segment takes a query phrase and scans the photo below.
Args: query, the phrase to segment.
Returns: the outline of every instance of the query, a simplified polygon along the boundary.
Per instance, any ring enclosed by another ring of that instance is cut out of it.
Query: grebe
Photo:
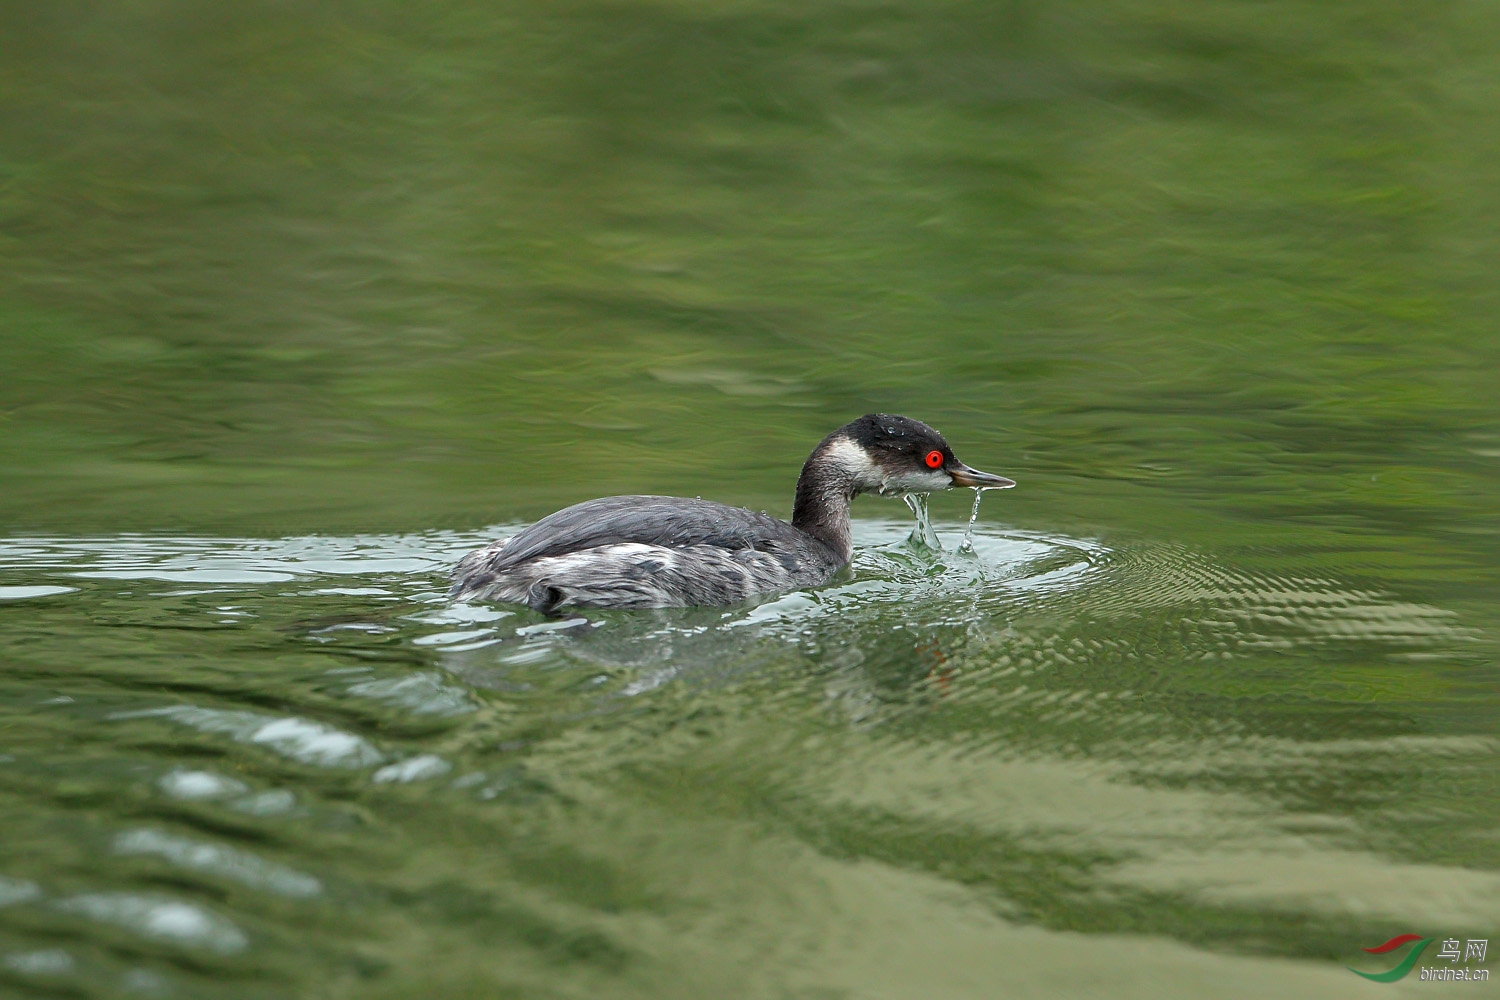
[[[941,434],[921,421],[894,415],[868,414],[832,432],[819,443],[804,464],[797,483],[792,522],[714,502],[666,496],[617,496],[586,501],[549,515],[512,536],[464,556],[454,570],[450,597],[523,603],[547,615],[565,606],[628,608],[729,605],[756,595],[825,583],[851,559],[850,503],[861,492],[895,496],[964,487],[1010,488],[1013,480],[972,469],[957,459]]]

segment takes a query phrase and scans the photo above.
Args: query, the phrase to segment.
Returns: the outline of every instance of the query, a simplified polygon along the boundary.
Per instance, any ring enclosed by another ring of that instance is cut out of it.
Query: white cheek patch
[[[880,469],[864,448],[848,438],[838,438],[830,444],[826,452],[827,459],[850,478],[862,492],[882,489],[883,477]]]

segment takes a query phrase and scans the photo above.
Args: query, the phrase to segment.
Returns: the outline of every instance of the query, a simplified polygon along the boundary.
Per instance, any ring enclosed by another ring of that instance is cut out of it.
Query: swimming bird
[[[754,596],[825,583],[851,559],[850,504],[861,493],[897,496],[963,487],[1010,488],[1013,480],[972,469],[957,459],[943,436],[925,423],[902,416],[870,413],[830,433],[814,449],[800,471],[791,523],[741,508],[703,500],[661,496],[616,496],[586,501],[547,516],[514,535],[469,553],[455,567],[450,597],[523,603],[547,615],[567,606],[629,608],[730,605]]]

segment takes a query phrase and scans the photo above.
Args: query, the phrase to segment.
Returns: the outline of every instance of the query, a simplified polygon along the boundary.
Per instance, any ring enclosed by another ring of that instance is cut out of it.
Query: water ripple
[[[717,956],[751,933],[766,948],[846,893],[914,936],[910,906],[950,922],[967,912],[992,943],[1028,924],[1043,947],[1081,931],[1135,933],[1145,913],[1165,937],[1229,952],[1244,947],[1223,929],[1260,928],[1278,952],[1333,948],[1393,919],[1479,926],[1494,919],[1495,735],[1473,724],[1494,701],[1480,683],[1493,642],[1458,611],[1313,572],[1259,572],[1177,546],[1068,537],[979,525],[971,552],[912,543],[907,522],[862,520],[852,567],[828,584],[727,608],[578,611],[559,621],[517,607],[449,603],[443,574],[467,550],[505,531],[275,540],[136,537],[0,541],[0,584],[69,591],[12,607],[1,686],[0,796],[10,796],[8,840],[37,861],[0,877],[0,903],[32,956],[50,945],[31,925],[66,913],[184,948],[220,977],[230,955],[255,949],[341,964],[376,938],[393,955],[449,925],[522,964],[567,961],[611,970],[692,947]],[[99,963],[91,932],[72,930],[75,972]]]
[[[223,917],[199,907],[175,900],[124,893],[87,893],[59,900],[53,905],[60,911],[80,914],[93,919],[114,924],[147,937],[224,953],[243,951],[249,944],[248,938],[235,924]]]
[[[265,746],[299,762],[326,767],[358,768],[378,763],[385,758],[382,753],[362,738],[313,721],[294,717],[271,717],[249,712],[208,709],[188,704],[113,713],[110,718],[120,720],[162,718],[181,723],[205,732],[226,734],[241,742]]]
[[[213,873],[256,888],[263,888],[290,897],[308,897],[318,895],[322,890],[321,883],[314,877],[264,860],[246,852],[223,846],[201,843],[150,829],[138,829],[120,833],[114,840],[113,849],[119,855],[153,855],[164,859],[182,868]]]

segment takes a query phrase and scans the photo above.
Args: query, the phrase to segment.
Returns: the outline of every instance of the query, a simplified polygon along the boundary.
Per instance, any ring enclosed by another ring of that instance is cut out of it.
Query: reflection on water
[[[857,521],[854,566],[830,585],[732,609],[596,612],[550,621],[517,607],[448,603],[441,574],[462,554],[497,532],[246,540],[161,536],[10,539],[0,543],[0,582],[19,594],[6,621],[0,791],[10,823],[0,885],[0,947],[13,982],[247,996],[340,983],[372,996],[499,984],[579,996],[883,993],[894,983],[986,996],[983,976],[1036,976],[1037,956],[1051,956],[1088,978],[1132,962],[1146,995],[1193,994],[1208,975],[1219,992],[1335,996],[1355,989],[1331,964],[1257,960],[1261,952],[1328,960],[1400,923],[1477,931],[1500,923],[1500,877],[1492,872],[1496,738],[1443,733],[1442,710],[1423,695],[1483,647],[1482,636],[1453,612],[1322,578],[1265,576],[1189,551],[978,526],[972,552],[916,544],[904,522]]]

